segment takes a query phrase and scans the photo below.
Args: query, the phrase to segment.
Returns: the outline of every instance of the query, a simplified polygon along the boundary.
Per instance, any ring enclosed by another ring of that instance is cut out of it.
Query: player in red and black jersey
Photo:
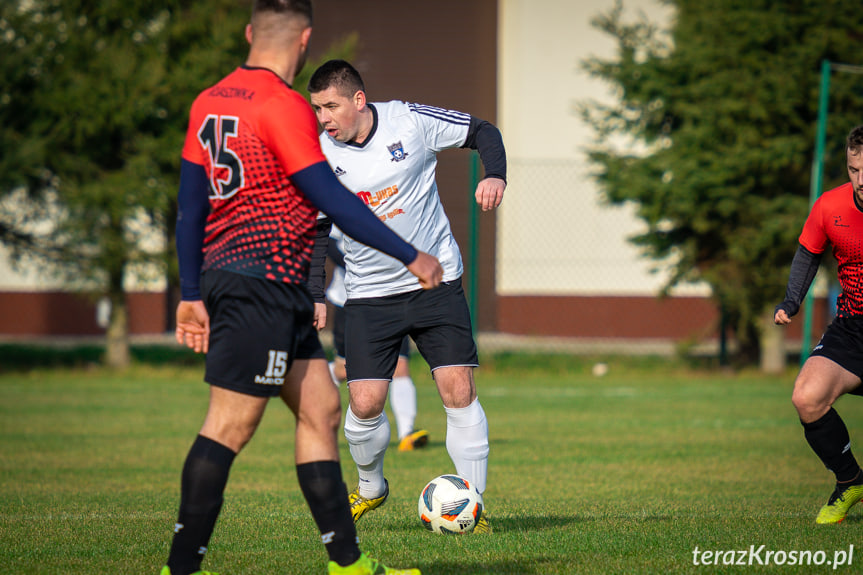
[[[198,572],[221,507],[229,471],[234,459],[256,431],[270,397],[280,396],[297,418],[295,459],[299,483],[329,554],[328,572],[343,574],[399,573],[419,574],[419,570],[392,571],[360,552],[339,463],[337,431],[341,416],[339,394],[330,377],[325,356],[313,324],[313,301],[306,286],[318,212],[325,212],[345,233],[403,262],[425,288],[437,287],[444,273],[437,259],[407,244],[374,216],[359,199],[338,183],[320,149],[315,116],[308,103],[289,86],[303,63],[311,32],[311,0],[256,0],[246,34],[251,46],[247,63],[198,96],[193,104],[182,158],[177,240],[182,296],[177,312],[177,341],[207,355],[205,380],[210,384],[210,402],[205,421],[187,456],[182,475],[180,508],[169,557],[161,575],[186,575]]]
[[[835,474],[837,483],[826,505],[822,507],[816,519],[819,524],[841,523],[851,507],[863,498],[863,473],[851,451],[849,434],[844,422],[833,407],[834,402],[845,393],[863,395],[861,380],[863,376],[863,125],[851,130],[846,143],[847,170],[850,182],[823,194],[814,204],[799,238],[799,245],[792,263],[785,299],[775,310],[774,322],[780,325],[788,324],[799,309],[817,271],[821,257],[829,244],[838,263],[838,278],[843,291],[838,300],[836,316],[803,366],[795,382],[792,400],[798,412],[808,443],[827,468]]]

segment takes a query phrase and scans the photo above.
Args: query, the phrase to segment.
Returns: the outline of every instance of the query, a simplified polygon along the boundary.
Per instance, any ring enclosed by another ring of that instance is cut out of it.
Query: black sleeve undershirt
[[[491,123],[471,116],[469,129],[465,142],[461,147],[477,150],[485,171],[485,178],[493,177],[501,179],[506,182],[507,165],[504,145],[500,131]]]
[[[775,308],[774,314],[780,309],[784,309],[790,318],[797,314],[804,299],[818,270],[822,255],[811,252],[801,245],[799,245],[792,262],[784,301]]]
[[[317,219],[316,232],[311,259],[309,276],[307,286],[316,303],[325,303],[326,267],[325,267],[329,243],[329,234],[332,227],[332,220],[328,217],[321,217]]]

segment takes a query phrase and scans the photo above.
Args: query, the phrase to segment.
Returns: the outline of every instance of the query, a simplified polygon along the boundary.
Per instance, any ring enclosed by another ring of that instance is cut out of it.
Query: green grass
[[[388,451],[386,469],[392,492],[389,503],[357,524],[362,548],[393,566],[420,566],[424,574],[717,573],[813,573],[833,571],[831,566],[693,566],[693,550],[747,550],[752,545],[774,551],[825,551],[827,559],[855,544],[853,563],[836,571],[858,572],[863,564],[863,507],[840,526],[816,527],[813,517],[831,490],[831,476],[808,449],[789,399],[793,373],[771,378],[752,372],[708,372],[653,358],[608,358],[610,373],[600,379],[589,374],[593,358],[506,355],[485,358],[477,376],[480,397],[490,422],[491,456],[486,501],[495,531],[491,536],[438,537],[423,530],[416,516],[416,501],[423,484],[436,475],[453,471],[444,444],[445,417],[430,377],[418,359],[412,365],[419,393],[419,423],[430,431],[432,441],[423,452]],[[157,361],[120,374],[97,368],[16,370],[0,375],[0,572],[18,574],[156,574],[167,556],[177,505],[181,464],[206,410],[207,386],[201,383],[202,368]],[[258,433],[233,466],[223,511],[205,565],[224,574],[324,573],[325,554],[296,483],[293,461],[293,421],[286,407],[273,401]],[[851,396],[836,405],[855,438],[863,429],[863,409]],[[340,440],[346,482],[352,487],[357,478],[342,436]]]

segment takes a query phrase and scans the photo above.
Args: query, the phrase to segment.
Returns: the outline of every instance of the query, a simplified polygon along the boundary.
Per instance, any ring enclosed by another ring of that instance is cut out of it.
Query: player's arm
[[[332,220],[327,216],[322,214],[317,220],[316,233],[312,252],[309,277],[307,285],[315,303],[325,303],[326,268],[325,267],[330,245],[329,235],[332,227]]]
[[[785,297],[783,302],[776,306],[774,314],[774,323],[781,325],[790,323],[792,318],[799,310],[802,302],[806,295],[817,272],[822,257],[822,253],[813,253],[802,245],[798,245],[797,251],[792,261]]]
[[[314,301],[314,313],[313,324],[319,332],[326,327],[327,319],[325,295],[326,275],[325,265],[330,243],[329,235],[332,227],[332,220],[323,214],[319,214],[317,221],[315,238],[311,257],[309,278],[307,284]]]
[[[506,184],[506,178],[507,166],[505,149],[500,131],[491,123],[471,116],[467,137],[462,147],[477,150],[484,168],[485,178],[479,182],[475,195],[477,203],[482,206],[483,211],[487,211],[499,206],[502,200]]]
[[[208,349],[209,327],[209,317],[201,299],[200,282],[201,269],[203,264],[203,248],[206,220],[209,213],[209,184],[205,168],[199,164],[183,159],[181,163],[180,184],[178,195],[178,212],[176,226],[176,246],[178,257],[181,293],[181,301],[177,307],[176,336],[178,343],[184,344],[197,352],[207,353]]]
[[[443,272],[437,259],[430,255],[417,250],[380,221],[365,204],[338,181],[326,161],[322,161],[313,164],[291,175],[290,178],[303,194],[321,211],[327,214],[338,227],[347,235],[362,243],[398,259],[417,277],[424,288],[436,287],[442,279]]]

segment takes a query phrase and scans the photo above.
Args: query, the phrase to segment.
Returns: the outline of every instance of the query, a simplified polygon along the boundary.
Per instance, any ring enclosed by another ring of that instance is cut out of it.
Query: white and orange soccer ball
[[[418,512],[420,520],[425,528],[435,533],[452,534],[472,533],[483,510],[483,501],[482,496],[473,484],[458,475],[442,475],[430,481],[421,492],[418,503]]]

